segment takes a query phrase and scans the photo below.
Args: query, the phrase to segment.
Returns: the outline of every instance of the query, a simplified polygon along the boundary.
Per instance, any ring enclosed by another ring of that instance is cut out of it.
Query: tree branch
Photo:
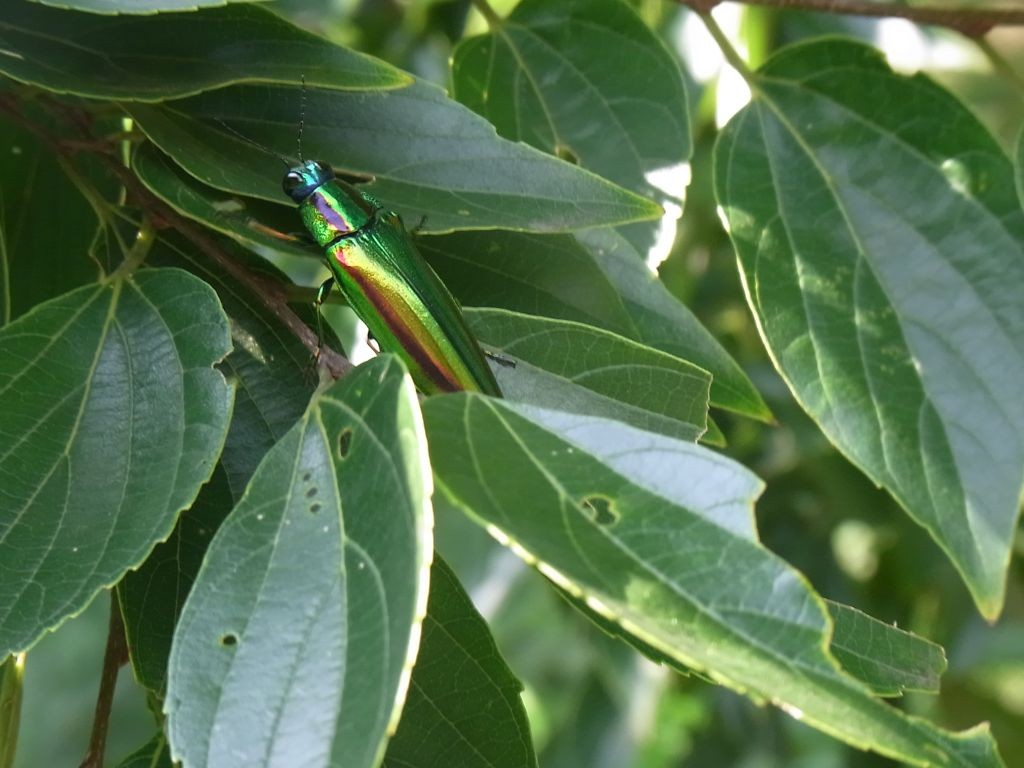
[[[82,109],[54,100],[51,105],[81,136],[70,141],[53,136],[23,115],[14,99],[0,94],[0,109],[46,144],[60,157],[72,157],[76,151],[89,151],[122,183],[132,201],[149,214],[154,220],[178,231],[211,261],[223,269],[249,292],[295,336],[300,340],[314,358],[336,379],[355,367],[346,357],[327,347],[320,348],[317,336],[288,305],[290,287],[250,271],[235,261],[207,231],[175,210],[151,193],[131,171],[125,167],[109,145],[98,143],[90,133],[90,115]]]
[[[781,8],[789,8],[849,15],[904,18],[918,23],[948,27],[971,37],[979,37],[995,27],[1005,25],[1024,25],[1024,9],[1003,7],[973,10],[965,7],[949,8],[907,5],[891,2],[879,2],[872,0],[739,0],[746,4]],[[679,0],[680,4],[685,5],[699,12],[706,12],[718,4],[718,0]]]

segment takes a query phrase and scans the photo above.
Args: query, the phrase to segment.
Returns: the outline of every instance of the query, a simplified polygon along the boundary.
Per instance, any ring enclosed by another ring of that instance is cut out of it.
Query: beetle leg
[[[314,358],[318,363],[324,341],[323,328],[323,322],[321,308],[323,304],[335,283],[334,277],[330,277],[325,280],[318,289],[314,303],[317,326],[317,349]]]

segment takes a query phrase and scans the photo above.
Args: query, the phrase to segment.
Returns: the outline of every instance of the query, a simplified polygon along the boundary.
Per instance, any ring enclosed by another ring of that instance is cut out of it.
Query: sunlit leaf
[[[909,79],[894,75],[875,50],[853,42],[835,40],[792,46],[772,59],[755,77],[756,99],[728,125],[716,148],[716,191],[741,262],[746,292],[772,356],[794,394],[834,444],[925,526],[957,566],[984,616],[995,617],[1002,608],[1007,567],[1024,485],[1024,401],[1019,394],[1024,368],[1024,215],[1015,194],[1012,165],[984,127],[954,98],[922,76]]]
[[[180,270],[147,270],[132,277],[85,287],[40,305],[0,331],[0,555],[0,655],[30,646],[40,635],[83,609],[98,591],[141,562],[156,543],[169,535],[179,512],[188,507],[212,471],[227,433],[233,391],[213,366],[229,349],[228,323],[214,293],[205,283]]]

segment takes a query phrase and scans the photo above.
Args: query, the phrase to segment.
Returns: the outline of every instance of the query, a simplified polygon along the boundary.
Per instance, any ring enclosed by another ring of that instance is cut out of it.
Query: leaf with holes
[[[543,410],[468,394],[429,399],[423,406],[436,482],[446,497],[492,531],[548,577],[643,642],[683,664],[757,700],[770,700],[812,725],[859,748],[870,749],[916,765],[1001,766],[986,725],[955,735],[891,708],[841,669],[828,653],[829,627],[825,605],[798,573],[759,544],[753,523],[752,504],[762,483],[739,464],[699,446],[639,430],[616,422]]]
[[[384,89],[409,85],[411,77],[380,60],[332,44],[294,26],[269,10],[249,5],[234,5],[195,12],[125,17],[50,8],[24,0],[6,0],[0,12],[0,71],[16,80],[57,92],[97,98],[161,101],[241,82],[274,82],[298,85],[304,77],[308,85],[349,89]]]
[[[99,590],[114,583],[171,532],[179,512],[188,507],[212,472],[227,432],[233,391],[213,367],[229,350],[228,324],[215,294],[205,283],[178,269],[159,269],[82,288],[38,306],[0,331],[0,559],[5,573],[0,582],[0,655],[29,647],[40,635],[83,609]]]
[[[707,429],[708,396],[711,377],[707,372],[683,360],[592,326],[492,309],[467,309],[464,314],[472,331],[478,339],[510,362],[499,360],[491,364],[504,396],[510,400],[580,414],[616,419],[650,431],[692,441],[698,439]]]
[[[875,50],[854,42],[835,40],[793,46],[773,58],[755,76],[756,99],[730,122],[715,152],[716,191],[738,253],[748,296],[767,346],[792,391],[834,444],[926,527],[958,568],[983,615],[994,619],[1002,608],[1009,555],[1024,488],[1024,401],[1019,394],[1024,366],[1024,217],[1015,193],[1012,165],[984,127],[954,98],[923,76],[908,79],[893,74]]]
[[[403,704],[426,602],[431,543],[430,475],[415,389],[397,358],[384,355],[364,364],[315,398],[301,420],[270,450],[251,479],[245,495],[218,531],[184,609],[173,642],[165,707],[173,755],[187,765],[243,764],[247,766],[343,764],[355,768],[377,764]]]
[[[408,697],[398,729],[389,744],[383,764],[384,768],[449,768],[528,768],[537,766],[525,711],[520,696],[522,686],[501,657],[487,626],[450,568],[436,558],[431,569],[429,598],[420,649],[413,672]]]

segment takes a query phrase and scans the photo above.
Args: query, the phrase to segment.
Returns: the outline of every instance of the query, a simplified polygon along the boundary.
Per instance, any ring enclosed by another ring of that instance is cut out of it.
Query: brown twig
[[[1024,25],[1024,8],[997,8],[973,10],[965,7],[951,8],[906,5],[893,2],[875,2],[871,0],[739,0],[747,4],[849,15],[904,18],[918,23],[948,27],[971,37],[979,37],[996,26],[1013,25]],[[719,0],[678,0],[682,4],[700,12],[708,12]]]
[[[103,764],[112,703],[118,675],[121,667],[128,661],[128,652],[120,608],[115,593],[111,591],[111,610],[108,628],[108,636],[89,746],[80,768],[102,768]]]
[[[76,128],[80,136],[70,140],[54,136],[24,116],[19,109],[17,101],[5,94],[0,94],[0,109],[29,130],[57,154],[68,158],[81,151],[90,151],[122,183],[134,203],[147,212],[154,221],[177,230],[199,250],[257,298],[259,302],[296,336],[332,377],[339,378],[354,367],[346,357],[327,347],[320,348],[317,336],[288,305],[290,287],[249,271],[230,256],[213,237],[192,221],[180,214],[149,191],[131,171],[122,164],[116,152],[108,145],[93,145],[94,140],[89,131],[89,117],[76,107],[58,101],[55,106],[69,124]]]

